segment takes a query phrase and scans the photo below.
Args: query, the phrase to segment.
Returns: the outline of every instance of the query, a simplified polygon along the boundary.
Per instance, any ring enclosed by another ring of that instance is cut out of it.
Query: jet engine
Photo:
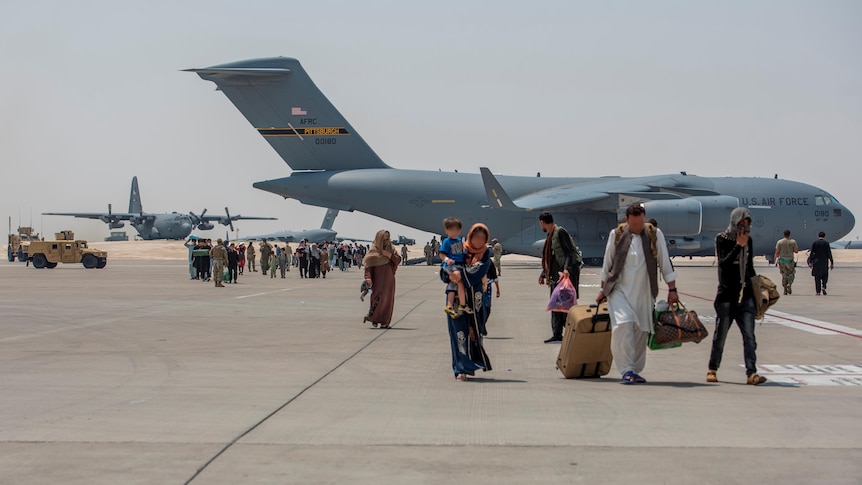
[[[214,228],[214,224],[206,222],[202,222],[197,225],[197,229],[204,231],[208,230],[212,230]]]
[[[109,223],[109,227],[112,229],[116,229],[123,228],[125,224],[125,223],[121,221],[115,221]]]
[[[702,196],[668,200],[654,200],[643,203],[648,218],[655,218],[663,233],[667,236],[693,236],[705,232],[719,232],[724,230],[728,224],[730,212],[739,206],[738,198],[730,196],[720,196]]]

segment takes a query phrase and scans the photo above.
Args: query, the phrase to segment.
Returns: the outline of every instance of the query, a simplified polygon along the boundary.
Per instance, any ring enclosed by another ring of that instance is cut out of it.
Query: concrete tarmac
[[[285,280],[246,273],[237,284],[222,288],[188,279],[186,264],[160,261],[113,262],[99,271],[64,264],[50,271],[0,263],[0,483],[128,484],[345,483],[482,483],[859,484],[862,476],[862,331],[861,266],[839,267],[831,275],[829,297],[814,297],[812,278],[801,268],[793,295],[781,299],[774,314],[758,327],[758,365],[771,382],[759,387],[745,385],[739,330],[731,328],[717,385],[705,383],[710,341],[647,354],[646,385],[620,386],[618,372],[596,380],[565,380],[554,366],[559,346],[542,344],[550,334],[546,288],[537,285],[538,265],[527,263],[503,265],[502,297],[494,301],[486,347],[495,369],[465,383],[454,380],[443,308],[443,287],[433,266],[399,268],[394,328],[381,331],[361,322],[368,305],[358,300],[361,271],[333,272],[325,279],[301,280],[293,270]],[[715,269],[706,260],[677,261],[682,299],[712,327]],[[597,294],[597,270],[585,268],[580,301],[587,304]],[[780,281],[777,270],[760,264],[758,271]]]

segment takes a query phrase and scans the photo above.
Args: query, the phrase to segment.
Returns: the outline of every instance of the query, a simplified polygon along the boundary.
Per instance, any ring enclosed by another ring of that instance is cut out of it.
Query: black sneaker
[[[560,336],[554,336],[544,341],[544,343],[548,344],[558,342],[562,342],[563,338]]]

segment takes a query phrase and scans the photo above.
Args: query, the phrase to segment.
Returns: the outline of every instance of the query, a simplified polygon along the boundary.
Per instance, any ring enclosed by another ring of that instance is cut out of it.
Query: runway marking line
[[[862,387],[862,366],[854,365],[759,365],[758,369],[761,375],[768,377],[769,381],[778,384],[797,386],[843,386]]]
[[[294,288],[286,288],[278,290],[277,290],[259,293],[249,295],[239,296],[235,297],[235,299],[242,299],[276,293],[287,291],[290,291]]]
[[[793,328],[799,325],[807,326],[818,329],[827,333],[815,332],[811,333],[831,335],[836,334],[862,339],[862,330],[853,329],[853,328],[820,321],[772,310],[766,313],[766,317],[771,317],[770,322],[786,325]],[[704,301],[713,301],[710,299],[693,294],[680,292],[679,294]],[[790,325],[781,321],[783,320],[797,325]]]

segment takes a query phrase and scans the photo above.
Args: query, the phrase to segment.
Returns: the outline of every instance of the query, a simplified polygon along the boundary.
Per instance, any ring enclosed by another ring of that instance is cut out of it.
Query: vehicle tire
[[[19,248],[17,255],[18,261],[21,262],[26,262],[27,258],[22,248]]]
[[[14,262],[15,260],[15,252],[12,251],[11,244],[9,248],[7,248],[7,257],[9,262]]]
[[[49,262],[47,263],[46,264],[46,268],[52,269],[56,267],[59,264],[55,262]]]
[[[85,268],[90,269],[95,268],[98,263],[97,258],[91,254],[85,254],[82,259],[82,264]]]
[[[42,254],[35,254],[32,259],[33,267],[39,269],[45,268],[48,262],[47,261],[46,257]]]
[[[100,259],[96,267],[98,269],[102,269],[106,266],[107,262],[106,259]]]

